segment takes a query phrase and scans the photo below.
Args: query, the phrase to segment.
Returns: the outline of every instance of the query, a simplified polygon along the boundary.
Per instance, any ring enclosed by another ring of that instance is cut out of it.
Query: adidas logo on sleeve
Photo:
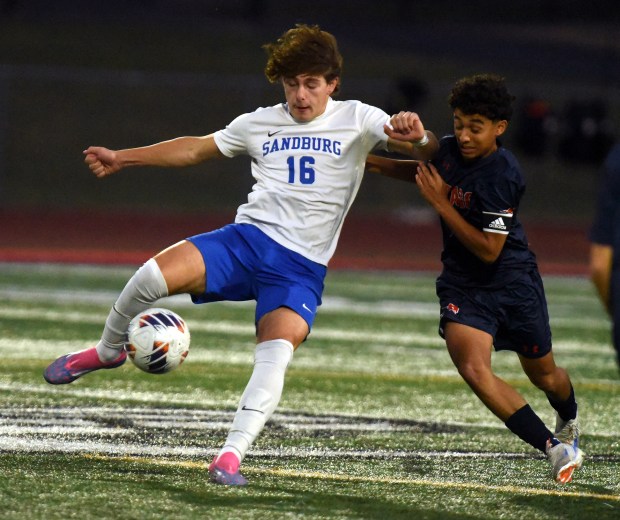
[[[500,230],[506,230],[506,226],[502,217],[498,217],[498,218],[492,221],[489,225],[490,228],[494,228]]]
[[[485,231],[503,234],[508,234],[510,229],[513,214],[512,212],[500,213],[483,212],[483,230]]]

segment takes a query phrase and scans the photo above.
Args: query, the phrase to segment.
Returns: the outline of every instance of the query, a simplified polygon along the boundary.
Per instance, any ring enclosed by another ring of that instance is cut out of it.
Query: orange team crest
[[[449,303],[446,308],[450,311],[455,314],[458,314],[459,312],[459,307],[452,303]]]

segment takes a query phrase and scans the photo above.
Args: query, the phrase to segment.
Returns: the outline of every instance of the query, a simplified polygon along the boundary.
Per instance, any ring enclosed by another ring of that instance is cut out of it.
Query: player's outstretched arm
[[[388,149],[393,152],[404,154],[420,160],[429,160],[433,158],[439,148],[439,144],[435,135],[431,132],[425,129],[417,113],[404,111],[392,116],[389,123],[384,126],[384,131],[388,137]]]
[[[375,155],[368,155],[366,161],[366,171],[373,173],[378,174],[412,183],[415,182],[415,176],[417,172],[417,166],[420,162],[416,160],[398,160]]]
[[[214,158],[223,157],[216,144],[212,134],[201,137],[182,137],[143,147],[119,150],[112,150],[102,147],[92,146],[84,150],[85,162],[93,173],[100,178],[113,174],[126,167],[137,166],[183,167],[193,165]]]

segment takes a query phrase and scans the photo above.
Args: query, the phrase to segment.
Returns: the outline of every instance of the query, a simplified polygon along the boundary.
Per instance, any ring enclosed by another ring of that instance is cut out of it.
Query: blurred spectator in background
[[[567,103],[564,112],[564,122],[558,150],[561,157],[566,160],[579,162],[600,164],[604,159],[614,141],[611,122],[608,117],[606,104],[600,99],[593,99],[584,101],[572,100]]]
[[[549,137],[557,130],[557,123],[556,118],[552,111],[550,103],[546,100],[535,97],[530,97],[525,99],[517,115],[516,127],[516,143],[525,154],[535,157],[541,157],[545,155],[549,144]]]
[[[612,319],[612,339],[617,361],[620,369],[620,142],[614,146],[604,162],[603,178],[598,199],[594,221],[590,233],[590,275],[602,302]]]

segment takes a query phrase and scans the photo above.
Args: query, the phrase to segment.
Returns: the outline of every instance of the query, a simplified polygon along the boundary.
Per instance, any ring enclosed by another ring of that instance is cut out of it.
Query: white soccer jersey
[[[387,149],[387,138],[382,127],[390,118],[384,111],[357,101],[336,101],[330,98],[322,115],[306,123],[296,122],[289,114],[285,103],[239,116],[224,129],[214,133],[215,142],[222,153],[228,157],[244,154],[252,158],[252,174],[256,181],[246,203],[238,208],[235,222],[253,224],[278,243],[318,263],[326,265],[334,253],[345,217],[356,195],[363,177],[366,157],[371,150]]]

